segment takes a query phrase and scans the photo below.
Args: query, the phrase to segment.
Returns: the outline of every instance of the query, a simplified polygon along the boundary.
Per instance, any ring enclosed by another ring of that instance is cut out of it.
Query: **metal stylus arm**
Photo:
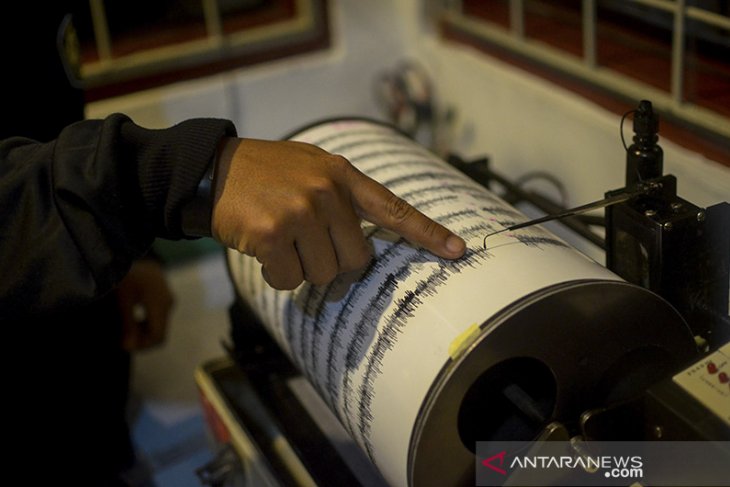
[[[580,214],[593,210],[603,208],[627,201],[641,194],[646,194],[650,191],[655,188],[655,183],[641,184],[638,190],[623,193],[612,196],[554,214],[548,215],[510,226],[498,231],[487,234],[484,238],[483,243],[484,248],[486,251],[486,238],[505,232],[516,230],[528,227],[546,222]]]

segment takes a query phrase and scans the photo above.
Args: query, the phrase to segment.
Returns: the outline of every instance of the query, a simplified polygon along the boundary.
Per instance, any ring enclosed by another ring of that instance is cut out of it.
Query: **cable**
[[[620,124],[620,134],[622,143],[624,148],[627,153],[628,151],[628,147],[625,140],[624,135],[623,127],[624,123],[625,120],[628,115],[637,112],[635,111],[637,110],[633,109],[624,113],[621,119]]]
[[[556,176],[544,171],[531,171],[516,179],[514,184],[519,187],[523,187],[528,182],[532,180],[539,179],[545,180],[554,185],[560,194],[561,204],[564,208],[568,206],[568,193],[562,182]]]

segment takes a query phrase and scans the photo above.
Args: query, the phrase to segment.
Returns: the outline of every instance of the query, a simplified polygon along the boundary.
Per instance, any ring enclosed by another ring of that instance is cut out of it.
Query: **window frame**
[[[211,75],[224,71],[294,55],[328,48],[331,44],[327,0],[293,0],[295,15],[291,18],[276,20],[234,32],[226,33],[217,0],[201,0],[206,32],[205,37],[148,49],[116,57],[112,55],[112,42],[103,0],[88,0],[98,60],[82,62],[76,71],[77,75],[73,82],[85,91],[87,101],[93,101],[176,82]]]
[[[730,18],[687,5],[686,0],[630,0],[633,3],[659,9],[673,15],[671,70],[670,88],[668,92],[615,71],[600,67],[597,62],[597,0],[581,0],[581,10],[583,37],[582,56],[568,53],[550,45],[532,40],[525,33],[525,9],[523,0],[509,0],[509,27],[466,15],[459,0],[445,0],[438,12],[438,20],[441,36],[447,40],[471,45],[487,53],[568,88],[617,113],[623,113],[635,107],[637,100],[648,99],[667,122],[663,124],[662,130],[666,129],[678,143],[706,155],[730,167],[730,118],[684,99],[683,93],[685,69],[685,23],[690,20],[730,30]]]

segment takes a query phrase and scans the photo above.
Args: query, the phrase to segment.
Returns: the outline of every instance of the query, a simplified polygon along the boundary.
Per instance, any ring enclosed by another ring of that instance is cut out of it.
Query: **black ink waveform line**
[[[541,248],[541,246],[548,246],[569,247],[569,245],[552,235],[544,229],[538,226],[530,228],[527,232],[516,230],[512,233],[505,235],[508,237],[514,238],[521,243],[527,246]],[[517,220],[512,218],[508,219],[491,219],[504,228],[520,223],[523,219]],[[509,213],[502,213],[506,216]],[[518,214],[518,216],[525,217]]]
[[[433,185],[408,191],[399,195],[402,198],[410,202],[418,197],[429,197],[441,191],[454,194],[468,195],[478,199],[490,199],[488,193],[485,195],[481,193],[484,191],[469,184],[458,184]]]
[[[375,462],[373,447],[370,435],[373,420],[372,411],[372,405],[376,392],[375,383],[382,374],[383,361],[387,353],[393,349],[404,329],[419,307],[424,304],[425,300],[438,294],[439,288],[445,284],[452,275],[460,273],[465,266],[474,267],[478,261],[486,258],[484,250],[480,248],[476,250],[469,250],[466,256],[456,261],[439,260],[439,265],[424,279],[418,280],[414,290],[408,290],[395,304],[394,309],[381,328],[374,343],[369,349],[366,359],[365,373],[359,389],[357,411],[358,415],[357,432],[368,456]]]
[[[441,195],[433,197],[432,198],[420,201],[412,205],[420,211],[425,211],[433,207],[437,207],[447,202],[452,202],[458,199],[458,196],[453,194],[449,195]]]
[[[364,166],[363,171],[367,173],[370,177],[377,179],[375,176],[381,172],[394,169],[400,172],[404,170],[404,168],[412,166],[421,169],[426,169],[443,170],[444,168],[443,163],[430,157],[421,157],[419,158],[409,159],[405,160],[391,161],[380,164],[374,165],[371,167]]]
[[[384,357],[394,346],[408,319],[427,298],[434,295],[450,276],[467,266],[474,267],[492,255],[479,247],[458,261],[443,262],[424,279],[418,280],[415,290],[408,290],[385,320],[383,328],[378,332],[378,324],[399,286],[426,262],[433,262],[433,258],[426,257],[422,251],[414,251],[400,239],[385,248],[371,263],[361,279],[350,288],[333,319],[325,313],[327,299],[332,288],[302,290],[303,294],[297,300],[299,304],[294,307],[294,296],[290,296],[282,325],[283,335],[299,365],[345,427],[375,462],[370,437],[373,418],[371,406],[376,393],[375,383],[381,374]],[[516,212],[503,206],[503,201],[464,177],[463,182],[415,189],[401,195],[417,207],[457,199],[456,194],[465,194],[488,205],[479,209],[497,215],[516,217]],[[370,160],[377,164],[372,168],[378,171],[397,166],[397,162],[381,162],[384,157],[409,155],[423,157],[425,150],[415,149],[377,150],[350,156],[354,162],[366,168]],[[439,216],[436,220],[443,223],[478,218],[482,220],[458,230],[466,239],[494,229],[493,224],[471,209]],[[369,146],[374,142],[365,140],[324,148],[333,152],[348,151],[359,146]],[[522,241],[525,245],[552,244],[565,245],[559,240],[531,237]],[[350,135],[354,131],[347,131],[316,141],[315,145],[328,145],[331,141]],[[353,376],[364,359],[365,374],[358,388],[353,385]],[[390,185],[415,181],[420,176],[410,175],[392,180]],[[378,288],[363,307],[362,299],[374,291],[368,287],[373,282],[380,282]],[[318,365],[317,359],[326,349],[326,360],[319,362],[326,370],[317,373]],[[435,168],[443,164],[425,158],[421,163]],[[350,319],[357,308],[363,312],[353,324]],[[381,274],[393,266],[397,267],[381,280]],[[344,360],[344,370],[338,369],[339,357]],[[294,318],[298,309],[302,314],[300,321]],[[380,138],[378,142],[394,142],[389,138]],[[331,321],[334,326],[325,330],[325,324]],[[399,144],[403,141],[394,137]]]
[[[321,341],[326,337],[322,336],[326,330],[325,324],[330,320],[326,310],[326,305],[330,300],[332,291],[339,289],[341,282],[336,279],[325,286],[314,286],[307,283],[302,292],[306,293],[301,322],[299,326],[302,331],[300,336],[299,353],[302,363],[302,369],[314,385],[318,382],[318,378],[323,372],[317,370],[317,361],[321,354]],[[364,234],[367,239],[371,239],[376,232],[382,230],[378,227],[369,227]]]
[[[517,231],[512,235],[510,235],[526,246],[533,246],[539,248],[543,246],[549,246],[568,247],[570,246],[563,241],[548,235],[543,236],[535,235],[522,235]]]
[[[364,128],[356,129],[350,128],[317,138],[313,139],[310,143],[323,148],[331,143],[331,142],[345,138],[364,136],[381,136],[384,134],[390,134],[393,132],[386,127],[371,126]],[[306,136],[306,132],[302,133],[302,134],[295,136],[294,140]]]
[[[398,187],[405,184],[410,184],[434,181],[439,181],[441,185],[448,184],[452,182],[460,182],[464,180],[459,174],[455,174],[443,171],[439,172],[424,171],[422,172],[417,172],[399,176],[388,179],[380,182],[385,186],[395,192]]]
[[[341,385],[337,383],[336,378],[338,373],[342,375],[344,371],[338,369],[336,365],[336,354],[342,350],[341,342],[350,322],[350,317],[355,309],[360,303],[362,297],[366,292],[370,283],[387,268],[394,256],[399,255],[400,247],[406,240],[401,238],[395,242],[389,245],[377,256],[371,261],[362,278],[354,284],[345,298],[339,311],[333,321],[333,325],[330,331],[330,340],[327,347],[326,371],[324,384],[320,384],[325,399],[328,403],[331,410],[339,416],[342,422],[344,419],[337,404],[342,396],[341,391]]]
[[[384,134],[379,137],[366,138],[350,141],[337,145],[329,146],[329,143],[325,146],[328,151],[332,153],[339,154],[347,153],[361,147],[375,146],[375,145],[383,147],[394,146],[402,149],[403,145],[404,139],[400,137],[396,137],[389,134]],[[420,153],[424,153],[427,151],[420,147],[409,148],[409,149]]]
[[[355,439],[355,425],[357,420],[350,407],[353,398],[352,375],[355,371],[358,360],[367,348],[367,336],[377,330],[377,324],[399,283],[408,278],[414,266],[420,263],[432,262],[433,257],[424,250],[416,251],[404,245],[403,239],[388,247],[377,259],[379,265],[373,266],[348,297],[335,321],[332,339],[328,348],[326,392],[331,410],[337,414],[342,423]],[[347,346],[344,371],[338,370],[335,359],[336,353],[335,348],[340,346],[340,335],[346,328],[350,315],[362,292],[370,281],[376,279],[381,270],[385,270],[394,266],[393,262],[401,260],[406,257],[405,263],[399,264],[396,271],[389,272],[381,282],[376,293],[363,308],[363,313],[352,327],[355,331]],[[469,220],[479,216],[475,210],[461,210],[441,215],[435,219],[441,223]],[[449,264],[446,269],[474,266],[476,262],[471,253],[459,260],[461,266],[453,267]],[[482,233],[490,228],[489,223],[485,221],[475,223],[476,232]],[[468,238],[474,231],[461,232]],[[341,378],[338,385],[334,379],[338,374]],[[486,258],[491,254],[483,253],[481,257]],[[337,406],[342,401],[342,407]]]
[[[402,239],[387,248],[349,293],[346,298],[335,321],[334,328],[327,335],[329,342],[327,347],[326,374],[316,374],[317,365],[316,359],[321,349],[319,339],[323,337],[322,331],[327,319],[320,310],[328,291],[317,293],[310,288],[303,300],[295,299],[301,303],[294,307],[294,297],[288,303],[284,337],[292,350],[298,350],[296,362],[307,375],[327,401],[334,412],[340,411],[338,404],[341,398],[349,403],[348,394],[343,393],[342,383],[337,385],[334,379],[337,374],[336,357],[342,335],[346,329],[351,311],[361,289],[366,287],[373,275],[386,268],[395,257],[389,254],[400,254],[400,246],[405,243]],[[458,231],[466,238],[491,229],[490,225],[473,208],[450,212],[439,216],[435,219],[443,224],[452,224],[463,220],[476,219],[478,223]],[[305,310],[301,320],[295,319],[295,311],[300,310],[303,302]],[[347,363],[352,363],[352,353],[359,348],[348,347]],[[347,421],[348,416],[344,411],[339,414],[341,420]],[[344,389],[348,390],[349,377],[345,377]],[[381,286],[381,292],[389,286],[387,278],[385,284]],[[377,306],[369,308],[376,310],[378,315],[383,312]],[[315,317],[311,322],[307,322],[306,315]],[[361,333],[368,327],[356,326]],[[354,344],[363,341],[356,336]],[[318,378],[327,376],[324,382]],[[419,202],[414,202],[416,206],[420,206]],[[354,432],[353,425],[349,429]],[[426,258],[421,254],[421,259]]]
[[[492,215],[499,216],[504,216],[514,218],[524,218],[523,214],[517,210],[504,205],[493,205],[491,206],[487,206],[481,207],[481,211],[482,210]]]
[[[353,295],[352,288],[345,298],[345,303],[340,309],[338,319],[340,327],[336,324],[333,330],[329,330],[327,337],[323,336],[325,329],[324,324],[330,320],[324,311],[326,302],[332,289],[337,285],[337,280],[324,287],[318,287],[307,284],[301,288],[296,295],[292,292],[275,292],[276,300],[282,299],[283,294],[287,296],[283,315],[284,319],[278,324],[278,333],[286,344],[286,349],[290,350],[290,357],[307,376],[323,397],[329,392],[329,396],[333,398],[336,390],[327,391],[319,377],[329,376],[330,366],[334,361],[333,353],[338,349],[339,335],[345,327],[347,322],[343,317],[348,308],[347,304]],[[317,373],[317,359],[320,355],[319,339],[329,338],[328,358],[324,372]],[[381,262],[374,258],[364,272],[365,277],[370,273],[370,269],[383,266]],[[388,232],[381,228],[373,226],[366,233],[366,238],[373,238],[377,232]],[[354,286],[354,290],[362,287],[368,278],[363,277]],[[310,336],[309,350],[306,347],[306,335]],[[296,318],[301,312],[301,320]],[[334,398],[329,402],[334,405]],[[310,328],[311,332],[303,331]],[[304,359],[308,356],[309,360]]]
[[[423,156],[422,150],[415,148],[399,148],[395,149],[387,150],[380,149],[360,154],[351,154],[343,153],[342,155],[345,157],[358,167],[360,167],[367,163],[370,159],[394,156],[405,156],[412,157]]]

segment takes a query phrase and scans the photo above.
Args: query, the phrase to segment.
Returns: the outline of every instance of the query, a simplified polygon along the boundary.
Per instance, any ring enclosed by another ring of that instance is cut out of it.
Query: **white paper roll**
[[[466,239],[468,250],[463,258],[451,262],[412,246],[397,235],[364,222],[363,229],[374,249],[374,260],[359,276],[341,276],[333,284],[318,287],[305,284],[290,293],[271,289],[261,277],[260,264],[254,259],[229,250],[228,261],[236,292],[243,297],[294,364],[298,366],[351,435],[393,486],[409,484],[409,453],[416,421],[439,372],[477,336],[481,326],[501,310],[541,289],[572,281],[621,281],[618,277],[539,226],[490,237],[488,251],[481,246],[485,235],[526,219],[523,214],[443,161],[390,127],[371,121],[354,119],[325,122],[302,131],[291,139],[310,143],[347,158],[361,171],[380,182],[424,213]]]

